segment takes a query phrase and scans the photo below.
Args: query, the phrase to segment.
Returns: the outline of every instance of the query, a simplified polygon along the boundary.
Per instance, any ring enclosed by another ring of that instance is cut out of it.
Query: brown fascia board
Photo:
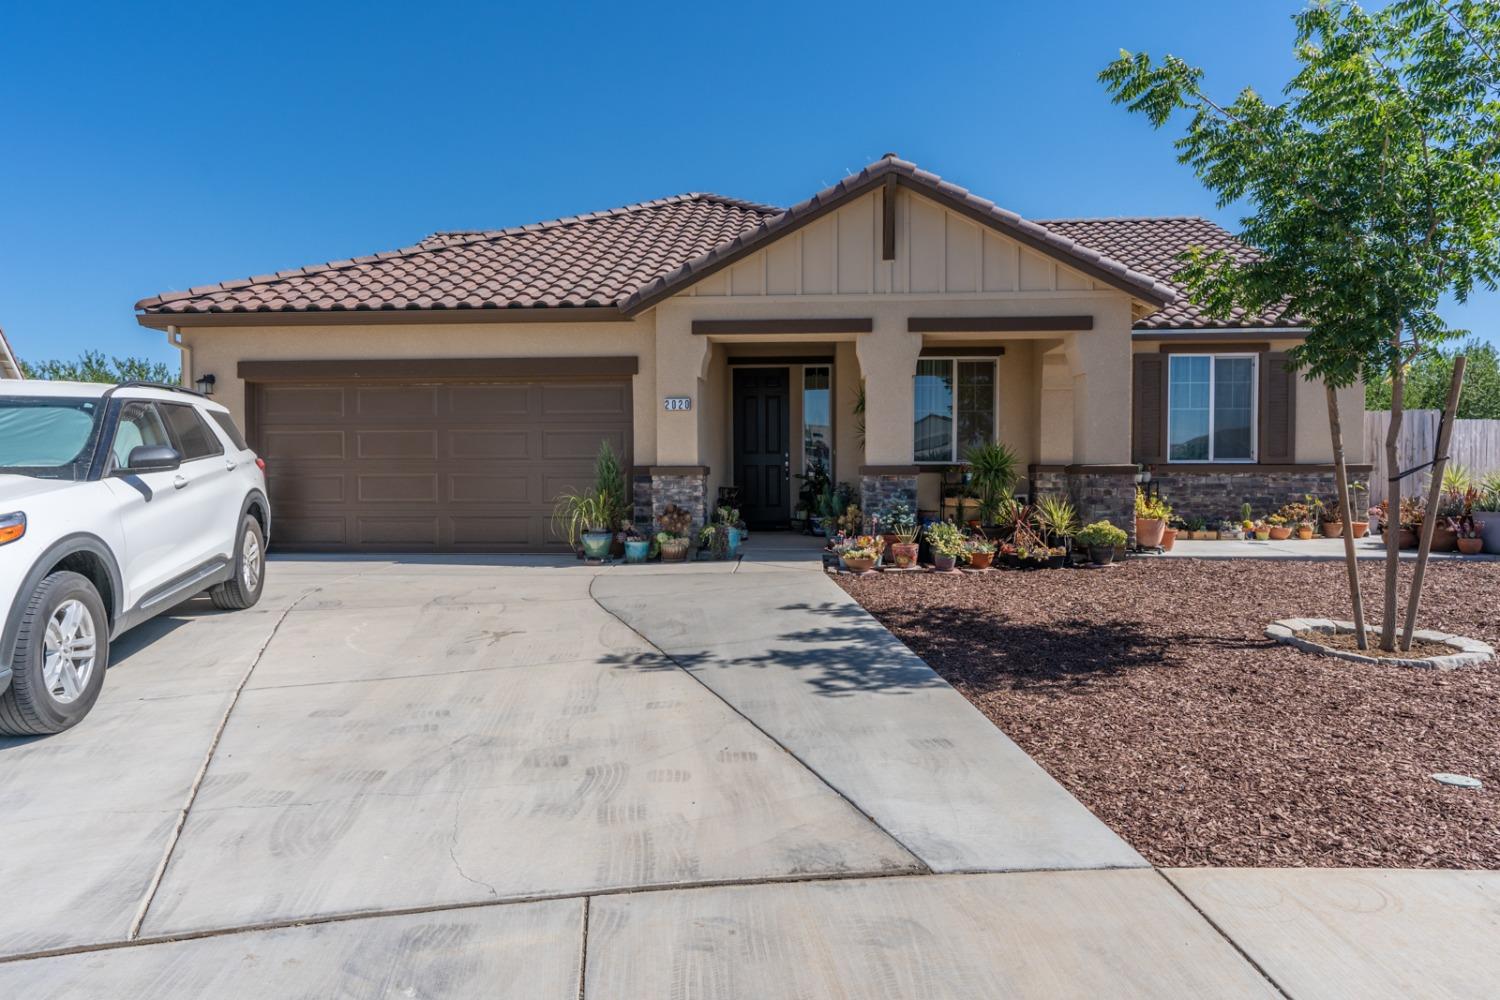
[[[873,318],[809,318],[803,319],[700,320],[693,320],[691,326],[691,333],[697,336],[819,334],[849,334],[868,333],[873,330]]]
[[[1290,340],[1305,339],[1308,331],[1305,327],[1247,327],[1225,328],[1202,327],[1198,328],[1166,329],[1145,329],[1132,331],[1132,341],[1170,343],[1179,341],[1208,342],[1235,342],[1260,338],[1285,339]]]
[[[138,325],[163,330],[170,328],[361,325],[517,323],[631,322],[617,307],[536,307],[457,309],[349,310],[184,312],[180,313],[160,312],[136,314]]]
[[[1051,315],[1047,316],[965,317],[909,317],[907,325],[909,333],[991,333],[1049,331],[1085,331],[1094,329],[1094,317],[1086,315]]]
[[[375,359],[334,359],[275,361],[241,360],[237,366],[237,375],[246,382],[383,380],[435,379],[444,380],[561,377],[591,378],[632,376],[639,372],[638,356],[522,357]]]
[[[916,175],[914,165],[888,158],[864,170],[865,176],[853,184],[843,181],[819,193],[807,201],[687,263],[670,274],[658,277],[619,302],[626,316],[634,316],[689,285],[695,283],[735,263],[769,243],[790,234],[883,185],[893,175],[896,184],[928,198],[1053,259],[1061,260],[1082,272],[1158,307],[1175,300],[1176,294],[1156,280],[1140,275],[1147,284],[1130,280],[1006,219],[994,205],[968,194],[974,203]],[[1076,246],[1071,240],[1052,234],[1055,238]]]

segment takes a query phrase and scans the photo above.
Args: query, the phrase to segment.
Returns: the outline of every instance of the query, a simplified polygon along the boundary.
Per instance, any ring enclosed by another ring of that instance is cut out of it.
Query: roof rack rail
[[[168,391],[180,392],[208,399],[203,393],[185,386],[144,380],[127,380],[115,383],[114,389],[133,388],[150,388]]]

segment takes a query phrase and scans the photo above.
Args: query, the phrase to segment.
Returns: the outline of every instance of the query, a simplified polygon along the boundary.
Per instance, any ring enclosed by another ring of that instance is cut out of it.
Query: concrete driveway
[[[310,996],[693,997],[1276,996],[1271,980],[1198,911],[1191,872],[1170,878],[1154,870],[820,573],[800,549],[768,550],[760,562],[601,568],[550,558],[277,559],[258,608],[226,615],[193,601],[120,641],[102,700],[85,724],[56,738],[0,741],[0,816],[5,835],[0,933],[0,996]],[[1212,905],[1232,908],[1239,885],[1212,884]]]

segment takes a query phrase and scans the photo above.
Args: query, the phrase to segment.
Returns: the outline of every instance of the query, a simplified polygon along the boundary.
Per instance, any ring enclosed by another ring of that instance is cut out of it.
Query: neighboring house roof
[[[1239,308],[1226,318],[1211,318],[1189,298],[1186,290],[1173,276],[1182,267],[1176,258],[1191,246],[1201,247],[1207,251],[1224,250],[1239,264],[1256,259],[1256,252],[1212,221],[1197,217],[1123,217],[1038,220],[1038,224],[1118,259],[1129,261],[1132,267],[1175,287],[1179,293],[1177,300],[1134,324],[1136,330],[1273,328],[1302,326],[1301,320],[1274,309],[1252,315]]]
[[[1252,325],[1244,321],[1210,324],[1172,282],[1173,257],[1195,241],[1245,254],[1251,252],[1214,224],[1200,219],[1125,219],[1029,221],[890,154],[788,210],[707,193],[690,193],[537,224],[490,231],[441,232],[403,249],[158,295],[136,303],[142,319],[232,313],[328,313],[457,310],[560,310],[598,306],[629,317],[884,183],[903,185],[1161,309],[1136,327],[1153,329]]]
[[[15,379],[21,379],[25,377],[18,360],[14,354],[10,345],[1,328],[0,331],[0,378]]]

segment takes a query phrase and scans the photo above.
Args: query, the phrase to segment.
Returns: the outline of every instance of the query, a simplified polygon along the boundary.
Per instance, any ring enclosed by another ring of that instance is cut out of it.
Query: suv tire
[[[214,606],[222,610],[242,610],[255,605],[259,600],[263,589],[265,576],[265,545],[263,531],[255,517],[247,514],[243,519],[236,541],[234,557],[234,574],[230,579],[211,588],[209,594]]]
[[[10,686],[0,698],[0,734],[14,736],[46,735],[62,732],[79,722],[89,711],[101,692],[109,655],[110,620],[95,586],[81,574],[62,570],[43,578],[22,611],[14,649],[10,653],[13,673]],[[48,652],[52,652],[52,671],[48,670]]]

